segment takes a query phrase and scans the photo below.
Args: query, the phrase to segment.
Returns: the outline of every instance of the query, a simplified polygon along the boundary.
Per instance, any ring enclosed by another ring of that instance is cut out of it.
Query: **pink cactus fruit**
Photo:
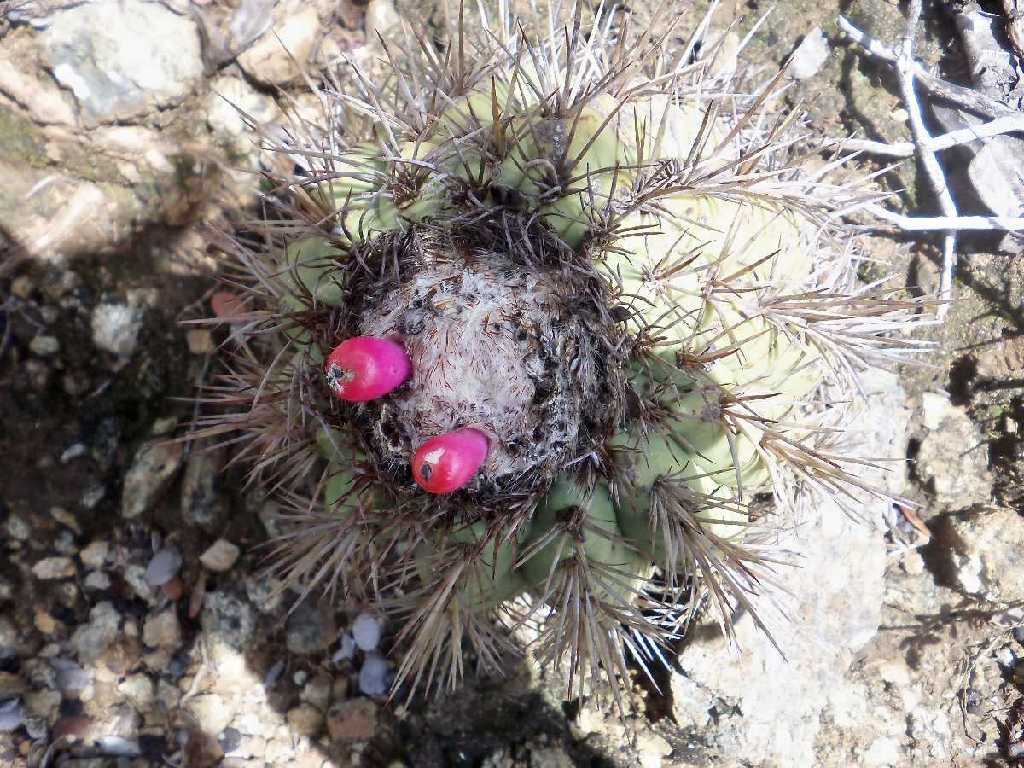
[[[332,350],[325,364],[325,373],[328,386],[338,399],[350,402],[367,402],[381,397],[391,392],[408,380],[412,373],[412,365],[402,345],[390,339],[362,336],[347,339]]]
[[[489,442],[485,434],[475,428],[463,428],[440,435],[425,442],[415,453],[412,460],[412,471],[417,484],[429,493],[444,494],[453,492],[468,484],[485,460],[488,452]]]

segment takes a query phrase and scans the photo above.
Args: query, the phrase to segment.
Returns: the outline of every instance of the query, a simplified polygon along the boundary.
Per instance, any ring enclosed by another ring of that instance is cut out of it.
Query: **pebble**
[[[31,279],[25,275],[20,275],[11,282],[10,289],[12,295],[24,301],[30,300],[35,287]]]
[[[181,442],[150,441],[142,445],[135,454],[132,464],[125,477],[121,511],[123,517],[130,519],[139,517],[151,507],[162,493],[181,465],[184,447]]]
[[[316,8],[301,5],[284,11],[278,21],[247,50],[238,57],[238,65],[253,78],[267,84],[283,84],[300,76],[301,70],[312,53],[320,27]]]
[[[130,357],[138,345],[138,336],[142,323],[142,315],[141,311],[126,304],[114,303],[103,303],[96,306],[93,312],[91,322],[93,343],[100,349],[125,357]]]
[[[219,734],[230,724],[236,713],[237,701],[212,693],[195,696],[189,700],[186,706],[206,732]]]
[[[381,625],[378,619],[372,615],[364,612],[359,614],[352,623],[351,634],[356,646],[363,651],[371,651],[377,648],[381,637]]]
[[[136,564],[125,566],[123,573],[124,580],[132,589],[136,596],[148,603],[153,604],[156,600],[156,594],[153,587],[151,587],[146,578],[146,570],[142,565]]]
[[[153,587],[160,587],[168,583],[178,574],[183,562],[181,554],[176,547],[165,547],[157,552],[150,560],[146,568],[145,577],[146,583]]]
[[[339,644],[339,648],[332,657],[332,661],[336,663],[342,661],[352,659],[356,649],[356,645],[352,635],[347,632],[342,635]]]
[[[76,629],[71,638],[71,644],[78,656],[80,662],[90,664],[98,660],[118,636],[120,625],[120,616],[111,602],[101,602],[91,609],[89,623],[81,626]]]
[[[297,605],[288,618],[286,624],[286,641],[288,650],[294,654],[305,655],[316,653],[328,649],[334,637],[335,626],[332,618],[325,607],[310,599],[305,599]]]
[[[333,681],[330,675],[325,671],[321,670],[309,680],[303,689],[300,695],[301,700],[306,702],[316,707],[322,711],[326,710],[329,706]]]
[[[186,332],[186,341],[190,354],[200,355],[209,354],[214,351],[215,345],[212,333],[206,329],[194,329]]]
[[[25,680],[19,675],[9,672],[0,672],[0,701],[15,697],[25,692],[27,688]]]
[[[290,709],[287,714],[288,723],[295,732],[302,736],[313,738],[319,734],[324,724],[324,715],[315,707],[308,704],[303,704]]]
[[[256,622],[255,613],[249,604],[224,591],[206,592],[200,620],[203,630],[237,651],[245,649],[253,641]]]
[[[85,589],[93,591],[105,591],[109,589],[112,584],[108,575],[100,571],[91,571],[86,576],[83,583]]]
[[[37,356],[44,357],[55,355],[60,349],[59,341],[55,337],[48,335],[38,335],[33,338],[29,344],[30,351]]]
[[[383,696],[389,691],[392,680],[392,665],[383,658],[375,654],[368,654],[364,661],[359,673],[359,689],[366,696]]]
[[[63,451],[60,457],[60,463],[67,463],[72,460],[84,456],[88,451],[88,450],[84,443],[79,442],[73,444]]]
[[[32,567],[32,571],[35,576],[42,580],[53,580],[73,577],[76,573],[76,568],[72,559],[68,557],[60,556],[49,557],[39,561]]]
[[[11,514],[8,519],[6,525],[8,534],[13,540],[24,541],[30,538],[32,531],[31,525],[22,517],[15,514]]]
[[[150,707],[155,698],[155,686],[148,676],[140,673],[129,677],[117,685],[117,690],[124,695],[137,710],[144,711]]]
[[[352,742],[370,740],[376,734],[378,706],[372,700],[361,698],[340,702],[331,707],[327,717],[327,726],[331,739],[335,741]]]
[[[57,657],[50,660],[50,664],[55,672],[55,686],[64,693],[76,694],[84,691],[92,685],[92,675],[71,659],[61,657]]]
[[[176,648],[181,644],[182,634],[176,610],[172,607],[148,618],[144,623],[142,636],[144,644],[152,648]]]
[[[222,538],[213,543],[200,557],[200,561],[204,567],[213,572],[220,573],[229,571],[237,561],[240,555],[240,550],[236,545]]]
[[[13,731],[20,727],[24,722],[25,714],[21,702],[17,699],[13,699],[5,702],[0,702],[0,733],[9,732]]]
[[[99,569],[103,567],[109,554],[109,543],[105,541],[97,540],[92,542],[80,551],[79,556],[84,565],[89,568],[95,569]]]
[[[672,748],[668,741],[659,734],[651,733],[643,733],[638,736],[636,745],[640,764],[642,768],[660,768],[663,758],[671,754]]]

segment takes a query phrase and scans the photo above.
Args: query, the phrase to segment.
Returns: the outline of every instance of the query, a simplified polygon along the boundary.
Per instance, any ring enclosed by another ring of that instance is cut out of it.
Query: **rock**
[[[150,508],[170,482],[180,466],[183,454],[183,444],[179,442],[151,441],[142,445],[136,453],[132,464],[125,477],[121,511],[123,517],[130,519],[139,517]]]
[[[68,578],[75,576],[77,571],[74,562],[70,557],[57,556],[55,557],[49,557],[39,561],[33,566],[32,571],[36,578],[43,580],[52,580]]]
[[[678,657],[678,672],[671,675],[673,710],[682,737],[703,745],[691,761],[730,764],[815,765],[815,744],[822,725],[820,713],[847,694],[856,702],[847,674],[858,653],[875,635],[881,618],[886,549],[881,523],[888,502],[866,499],[857,508],[860,519],[854,520],[833,499],[816,497],[804,506],[806,518],[783,524],[784,530],[773,534],[773,549],[794,554],[789,564],[779,567],[765,597],[752,597],[754,607],[768,625],[785,658],[744,610],[737,616],[735,646],[717,630],[716,617],[706,616]],[[841,448],[857,456],[895,456],[894,446],[901,446],[906,431],[898,410],[887,407],[890,402],[901,403],[905,399],[896,376],[871,373],[864,406],[851,420],[857,427]],[[862,467],[857,478],[882,488],[891,482],[896,492],[901,475]]]
[[[164,648],[175,649],[181,645],[182,635],[179,621],[175,609],[171,607],[147,619],[143,626],[143,641],[145,645],[154,648]]]
[[[371,651],[376,649],[380,641],[381,635],[381,628],[380,621],[373,615],[366,613],[360,613],[353,622],[351,628],[351,635],[357,647],[365,651]]]
[[[238,547],[225,539],[219,539],[200,556],[200,561],[204,567],[213,572],[220,573],[229,571],[239,559],[240,551]]]
[[[103,602],[98,604],[91,609],[89,623],[81,626],[76,629],[71,638],[71,644],[78,656],[79,661],[84,664],[90,664],[98,660],[119,635],[120,623],[120,616],[116,610],[110,602]]]
[[[245,650],[253,641],[256,621],[254,611],[250,605],[231,594],[221,591],[207,592],[204,599],[201,620],[202,630],[236,651]]]
[[[211,331],[204,329],[194,329],[186,332],[186,342],[190,353],[197,355],[204,355],[212,353],[216,347]]]
[[[367,43],[379,45],[380,37],[387,41],[394,33],[400,29],[401,19],[395,7],[393,0],[371,0],[366,7],[364,25]]]
[[[239,77],[224,75],[212,80],[204,114],[207,122],[216,134],[239,154],[248,155],[255,154],[258,148],[254,140],[253,130],[247,123],[246,115],[258,127],[278,119],[280,114],[276,104],[271,97],[261,93]]]
[[[12,700],[0,702],[0,733],[7,733],[16,730],[23,724],[25,717],[25,713],[21,703],[18,699],[10,699]]]
[[[155,701],[155,687],[153,682],[147,675],[139,673],[130,676],[117,685],[117,690],[126,697],[135,709],[141,712],[147,711]]]
[[[154,605],[157,601],[158,597],[158,591],[148,583],[146,575],[146,569],[142,566],[138,564],[132,564],[125,567],[122,574],[125,582],[130,586],[135,595],[150,605]]]
[[[288,616],[286,627],[286,639],[288,651],[296,654],[305,655],[326,651],[334,639],[336,630],[329,608],[310,598],[301,601]]]
[[[195,717],[197,722],[201,724],[205,731],[212,734],[219,734],[230,724],[236,714],[238,702],[230,698],[211,693],[195,696],[187,702],[186,707]]]
[[[94,308],[92,316],[92,326],[93,342],[98,348],[128,358],[134,351],[138,342],[138,336],[142,323],[142,314],[140,310],[126,304],[114,303],[101,303]]]
[[[314,706],[307,704],[303,704],[288,710],[287,719],[289,725],[298,735],[313,738],[317,736],[323,727],[324,721],[324,715]]]
[[[314,49],[319,30],[319,21],[316,8],[295,2],[286,2],[275,8],[273,25],[249,48],[238,57],[238,64],[250,77],[269,85],[285,84],[299,78]]]
[[[636,746],[641,768],[660,768],[664,758],[672,753],[672,747],[665,738],[655,733],[646,732],[638,735]]]
[[[943,516],[935,527],[936,543],[940,549],[946,571],[952,574],[956,586],[964,592],[991,601],[1016,602],[1024,600],[1024,552],[1018,543],[1024,540],[1024,520],[1019,513],[1011,509],[1002,509],[984,513]]]
[[[37,335],[30,341],[29,346],[30,351],[34,354],[41,357],[47,357],[52,356],[58,353],[60,349],[60,345],[58,341],[55,337],[48,335]]]
[[[83,117],[89,123],[112,122],[142,115],[154,108],[175,105],[187,96],[203,73],[199,34],[195,24],[188,16],[179,15],[160,5],[139,0],[101,0],[70,8],[54,14],[42,35],[42,49],[56,80],[73,94]]]
[[[794,51],[787,73],[792,78],[798,80],[805,80],[811,78],[819,72],[827,60],[830,54],[830,46],[821,28],[817,27],[807,33],[801,42]]]
[[[356,645],[354,640],[350,633],[346,632],[342,636],[339,642],[339,646],[332,659],[335,663],[353,658],[356,650]]]
[[[327,726],[330,737],[333,741],[349,742],[366,741],[372,739],[376,732],[378,707],[372,700],[361,698],[336,703],[329,711],[327,718]]]
[[[55,685],[61,692],[71,696],[76,696],[90,687],[93,683],[93,675],[69,658],[53,658],[50,663],[56,675]]]
[[[365,696],[384,696],[390,689],[393,676],[392,666],[388,661],[376,654],[371,653],[366,656],[359,672],[359,689]]]
[[[918,475],[935,498],[936,504],[947,509],[962,509],[975,504],[985,504],[991,502],[993,479],[988,469],[988,456],[984,441],[964,408],[953,406],[946,394],[926,393],[922,397],[922,419],[928,432],[922,439],[915,463]]]
[[[0,672],[0,702],[20,695],[27,690],[27,685],[24,679],[19,675],[9,672]]]
[[[333,681],[330,675],[326,671],[321,670],[308,681],[304,687],[300,695],[301,700],[310,704],[323,712],[328,708],[330,701]]]
[[[32,533],[32,527],[21,515],[11,514],[8,518],[6,525],[7,531],[12,540],[25,541],[31,537]]]
[[[224,450],[199,447],[189,454],[182,483],[181,512],[185,524],[198,526],[211,533],[221,528],[227,517],[226,505],[218,492],[218,477],[225,459]]]
[[[161,587],[173,579],[179,573],[182,563],[182,556],[176,547],[165,547],[154,554],[147,566],[145,574],[145,582],[152,587]]]

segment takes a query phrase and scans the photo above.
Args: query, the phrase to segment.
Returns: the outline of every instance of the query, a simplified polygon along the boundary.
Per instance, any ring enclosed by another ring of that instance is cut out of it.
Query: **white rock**
[[[102,568],[106,561],[109,551],[109,543],[101,540],[97,540],[92,542],[79,553],[79,557],[88,568],[97,569]]]
[[[219,573],[226,572],[232,568],[240,556],[240,548],[223,538],[216,541],[200,556],[200,560],[204,567],[210,571]]]
[[[55,337],[48,335],[36,335],[29,343],[29,348],[32,353],[41,357],[46,357],[54,355],[59,351],[60,347],[59,341]]]
[[[360,613],[352,623],[351,634],[356,646],[363,651],[371,651],[377,648],[381,637],[381,626],[379,620],[373,615],[366,613]]]
[[[140,310],[125,304],[103,303],[96,306],[93,312],[91,324],[94,344],[100,349],[125,357],[130,356],[136,348],[143,315]]]
[[[72,7],[54,14],[42,35],[43,52],[57,81],[74,95],[84,117],[91,122],[110,122],[146,113],[155,106],[166,106],[181,102],[203,75],[199,33],[190,17],[176,14],[159,4],[134,0],[100,0]]]
[[[183,445],[179,442],[164,442],[156,440],[142,444],[136,453],[124,481],[121,510],[123,516],[130,519],[138,517],[148,510],[158,499],[181,465],[183,454]]]
[[[38,578],[44,580],[52,580],[69,578],[75,575],[76,569],[73,561],[69,557],[58,556],[45,558],[37,562],[32,568],[33,574]]]
[[[988,455],[985,442],[964,408],[952,405],[948,396],[927,392],[922,398],[922,419],[929,432],[923,437],[915,462],[918,474],[935,496],[935,502],[947,509],[962,509],[975,504],[986,504],[991,502],[993,479],[988,467]]]
[[[143,626],[143,643],[152,648],[176,648],[181,644],[182,636],[179,621],[175,610],[173,606],[147,619]]]
[[[815,26],[803,39],[794,52],[787,73],[793,78],[797,80],[809,79],[820,71],[830,54],[830,46],[821,28]]]
[[[379,45],[379,39],[378,35],[386,40],[400,27],[401,19],[395,7],[393,0],[370,0],[366,8],[364,26],[367,42],[371,45],[375,44]]]
[[[275,14],[275,24],[248,49],[239,56],[238,63],[246,73],[255,79],[268,84],[284,84],[299,77],[304,66],[312,54],[319,31],[319,19],[315,8],[304,4],[288,3],[281,6]]]
[[[85,665],[92,664],[102,655],[118,636],[120,624],[120,616],[111,602],[102,602],[93,607],[90,612],[90,622],[77,628],[72,636],[71,643],[78,655],[79,662]]]
[[[834,702],[855,701],[857,695],[843,696],[841,691],[854,684],[845,676],[859,651],[873,638],[881,618],[886,551],[881,523],[886,501],[866,501],[859,507],[864,519],[855,522],[831,499],[814,499],[807,502],[803,520],[776,534],[775,548],[796,553],[795,565],[779,567],[767,599],[754,598],[754,603],[786,657],[782,657],[745,611],[735,625],[737,652],[718,632],[685,646],[678,657],[679,672],[671,676],[675,719],[683,731],[694,731],[721,763],[791,766],[816,765],[816,741],[822,726],[821,714]],[[849,435],[843,449],[855,455],[896,456],[903,452],[906,430],[899,410],[886,407],[891,402],[902,403],[905,398],[896,376],[872,373],[864,409],[856,414],[856,432]],[[862,480],[886,487],[886,473],[865,468],[858,475]],[[771,604],[779,603],[790,616],[787,621]],[[716,619],[707,617],[710,630]]]
[[[899,742],[891,737],[878,737],[863,755],[863,766],[896,766],[905,764],[905,759]]]

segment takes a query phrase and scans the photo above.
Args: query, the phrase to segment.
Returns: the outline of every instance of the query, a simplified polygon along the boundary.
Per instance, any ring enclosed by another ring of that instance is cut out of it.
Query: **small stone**
[[[47,335],[37,335],[29,342],[29,348],[32,353],[41,357],[46,357],[54,355],[59,351],[60,347],[59,341],[55,337]]]
[[[157,594],[154,588],[150,586],[146,579],[146,569],[142,566],[138,564],[133,564],[125,567],[123,573],[124,580],[132,589],[136,596],[140,598],[149,604],[154,604],[157,599]]]
[[[79,552],[79,556],[84,565],[88,568],[95,569],[100,569],[105,565],[109,551],[109,543],[105,541],[97,540],[92,542]]]
[[[206,329],[194,329],[186,332],[186,341],[190,354],[200,355],[211,354],[215,349],[215,345],[212,333]]]
[[[332,658],[335,663],[353,658],[356,650],[356,645],[352,635],[347,632],[342,635],[339,643],[339,647]]]
[[[142,314],[140,310],[124,304],[103,303],[96,306],[92,315],[92,324],[93,343],[100,349],[128,358],[135,351],[138,341],[138,335],[142,325]]]
[[[830,54],[830,47],[828,41],[820,27],[816,27],[806,34],[793,53],[787,73],[792,78],[798,80],[806,80],[818,73],[827,60]]]
[[[297,654],[306,655],[324,651],[329,647],[334,637],[335,631],[334,621],[326,606],[322,605],[311,599],[304,599],[290,614],[286,623],[286,639],[288,651]]]
[[[90,664],[98,660],[118,636],[120,627],[120,616],[116,610],[110,602],[103,602],[98,604],[91,609],[89,623],[78,627],[72,635],[71,643],[77,654],[80,661],[85,664]]]
[[[236,545],[222,538],[213,543],[199,558],[204,567],[213,572],[218,573],[226,572],[231,569],[239,558],[240,550]]]
[[[0,701],[15,697],[23,693],[27,690],[27,685],[24,679],[15,673],[7,672],[0,672]]]
[[[176,648],[181,644],[182,634],[177,614],[173,607],[165,610],[147,619],[143,626],[143,641],[146,646],[153,648]]]
[[[60,691],[44,689],[30,692],[25,695],[23,699],[26,711],[29,715],[41,718],[49,724],[56,722],[62,697]]]
[[[25,713],[21,703],[18,699],[10,699],[12,700],[0,702],[0,733],[5,733],[13,731],[20,727],[23,723],[25,718]]]
[[[922,439],[915,461],[917,473],[934,495],[937,503],[948,509],[963,509],[977,503],[989,503],[992,495],[993,479],[988,467],[988,456],[984,441],[964,408],[953,406],[948,397],[937,393],[925,393],[922,397],[922,420],[929,431]]]
[[[942,551],[943,556],[949,558],[949,564],[959,587],[966,592],[996,602],[1015,603],[1024,599],[1024,553],[1018,543],[1024,539],[1024,517],[1011,508],[978,514],[964,514],[943,516],[936,527],[936,536],[939,542],[946,545]]]
[[[277,18],[271,28],[257,40],[255,44],[238,57],[238,63],[246,73],[256,80],[268,84],[283,84],[298,78],[313,51],[319,30],[319,19],[315,8],[310,6],[288,7],[283,4]]]
[[[12,540],[24,541],[29,539],[32,534],[32,526],[22,517],[15,514],[11,514],[8,519],[6,525],[8,533]]]
[[[246,593],[248,598],[261,613],[268,614],[276,613],[283,603],[283,592],[280,582],[266,574],[250,575],[246,580]]]
[[[393,0],[370,0],[366,8],[364,26],[367,42],[371,44],[380,45],[379,38],[383,38],[386,42],[393,32],[400,28],[401,19],[395,7]]]
[[[60,657],[51,659],[50,663],[56,674],[55,686],[64,694],[77,695],[89,688],[93,681],[92,675],[79,665],[70,659]]]
[[[50,514],[55,520],[73,531],[77,534],[81,534],[81,527],[77,519],[69,512],[65,509],[60,507],[50,507]]]
[[[373,615],[366,613],[360,613],[352,623],[351,632],[354,641],[357,647],[364,651],[371,651],[376,649],[380,641],[381,635],[381,626],[379,620]]]
[[[130,519],[139,517],[151,507],[169,483],[180,466],[183,458],[183,444],[179,442],[150,441],[142,445],[136,453],[131,466],[125,477],[121,511],[123,517]]]
[[[57,557],[49,557],[39,561],[32,567],[32,571],[36,578],[43,580],[53,580],[73,577],[77,571],[74,563],[72,559],[68,557],[59,556]]]
[[[660,735],[655,733],[643,733],[637,737],[637,751],[642,768],[660,768],[663,758],[671,754],[672,748],[668,741]]]
[[[140,673],[129,677],[117,685],[117,690],[124,695],[135,708],[140,711],[145,711],[151,706],[155,698],[155,686],[148,676]]]
[[[330,738],[334,741],[348,742],[367,741],[373,738],[376,732],[378,707],[376,703],[369,699],[361,698],[340,702],[331,707],[327,717],[327,725]]]
[[[368,654],[364,661],[359,673],[359,689],[366,696],[383,696],[389,691],[392,680],[392,671],[391,664],[381,657],[375,654]]]
[[[45,610],[40,608],[35,609],[33,622],[35,627],[41,632],[46,635],[52,634],[57,630],[59,623],[50,613]]]
[[[290,709],[287,714],[287,720],[292,729],[301,736],[312,738],[316,737],[322,729],[324,721],[324,715],[312,705],[304,704]]]
[[[201,617],[201,624],[204,632],[214,636],[235,651],[245,650],[253,641],[256,622],[255,613],[250,605],[231,594],[222,591],[206,592]]]
[[[145,582],[152,587],[160,587],[171,581],[178,573],[182,564],[182,556],[176,547],[165,547],[154,554],[147,566],[145,574]]]
[[[11,282],[10,289],[12,295],[24,301],[28,301],[31,297],[35,289],[34,282],[26,275],[20,275]]]
[[[236,713],[237,702],[229,698],[212,693],[195,696],[186,703],[187,708],[195,717],[197,722],[202,724],[203,729],[209,733],[220,733],[230,724]]]
[[[211,533],[220,530],[229,512],[218,490],[218,478],[225,459],[225,451],[218,449],[192,450],[188,457],[182,482],[181,507],[182,519],[189,525],[198,526]]]
[[[63,451],[60,457],[60,463],[67,463],[77,458],[79,458],[87,454],[88,450],[84,443],[79,442],[73,444]]]
[[[330,702],[332,686],[332,677],[325,671],[321,670],[308,681],[299,697],[304,701],[318,708],[319,710],[324,711],[328,708]]]

